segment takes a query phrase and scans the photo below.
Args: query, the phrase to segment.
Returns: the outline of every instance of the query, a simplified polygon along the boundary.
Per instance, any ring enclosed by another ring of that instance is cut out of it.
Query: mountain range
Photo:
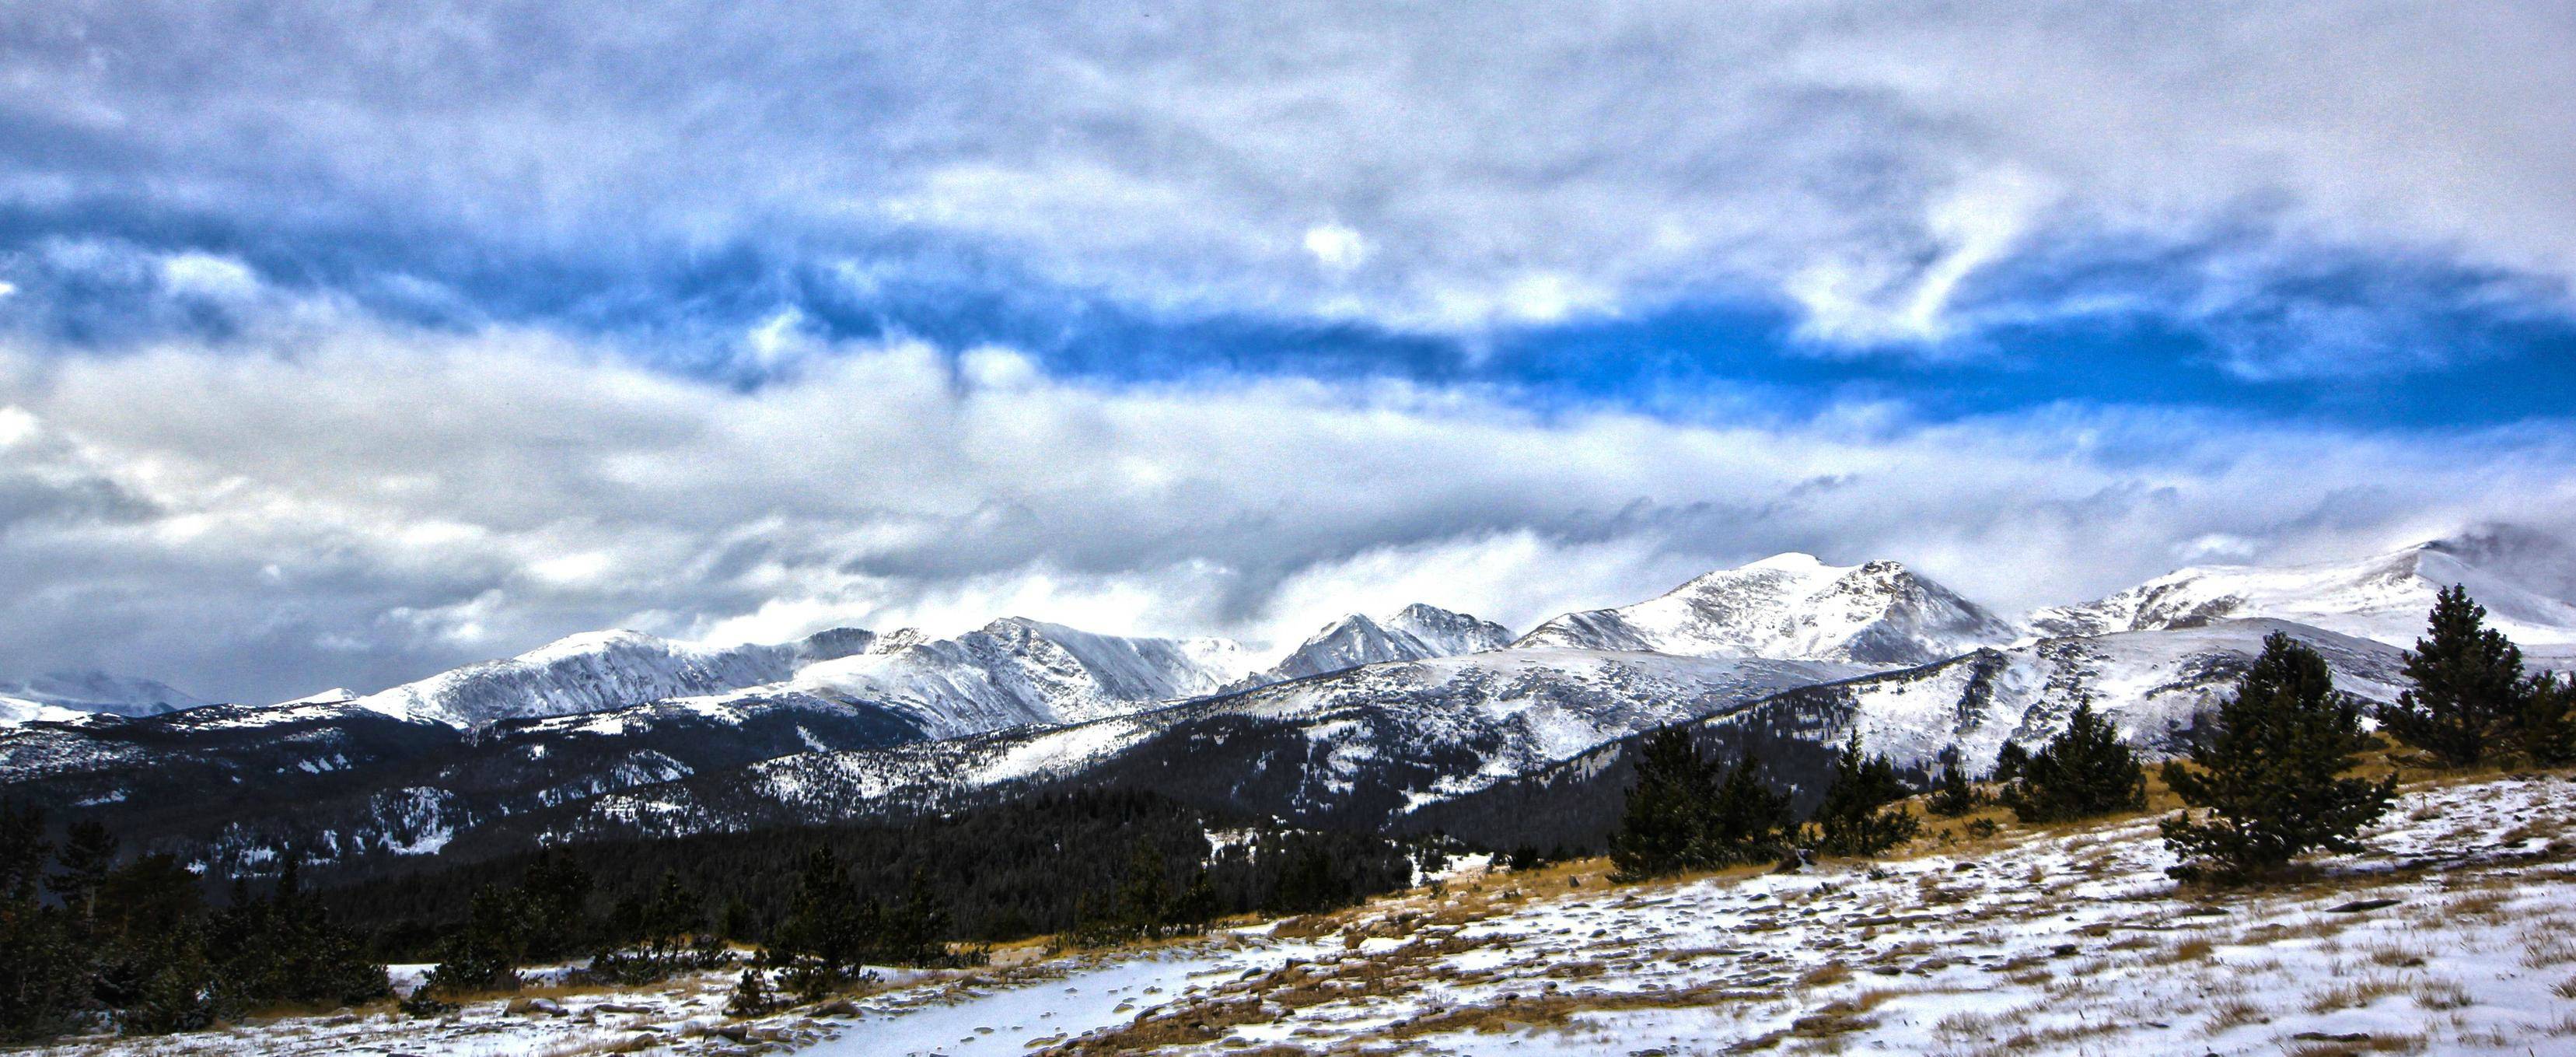
[[[1273,661],[1228,640],[1112,636],[1012,617],[951,637],[835,628],[782,644],[711,647],[621,631],[582,635],[367,695],[333,691],[270,707],[210,705],[155,683],[97,677],[1,684],[0,795],[94,818],[217,873],[259,873],[283,850],[350,867],[425,854],[498,855],[548,842],[639,837],[947,811],[1052,789],[1141,788],[1234,814],[1363,829],[1442,827],[1463,835],[1542,832],[1583,843],[1613,814],[1637,735],[1676,722],[1716,745],[1759,746],[1791,787],[1810,793],[1834,743],[1851,730],[1916,774],[1948,755],[1982,769],[2006,741],[2029,745],[2054,734],[2077,703],[2091,702],[2150,754],[2174,750],[2274,631],[2318,647],[2346,690],[2371,701],[2394,698],[2403,658],[2439,585],[2465,583],[2539,663],[2558,663],[2576,638],[2565,551],[2542,536],[2488,530],[2325,566],[2187,568],[2102,598],[2006,620],[1894,561],[1841,566],[1793,553],[1698,577],[1655,599],[1554,617],[1517,638],[1496,623],[1426,605],[1336,620]]]

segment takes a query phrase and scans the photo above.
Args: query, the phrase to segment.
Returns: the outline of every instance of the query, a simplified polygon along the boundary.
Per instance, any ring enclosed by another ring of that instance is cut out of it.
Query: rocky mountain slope
[[[1699,577],[1662,596],[1625,607],[1571,613],[1551,619],[1524,636],[1516,645],[1658,652],[1681,655],[1820,659],[1891,665],[1927,663],[2014,639],[2015,629],[1976,604],[1894,562],[1878,561],[1847,567],[1827,565],[1810,555],[1791,553]]]

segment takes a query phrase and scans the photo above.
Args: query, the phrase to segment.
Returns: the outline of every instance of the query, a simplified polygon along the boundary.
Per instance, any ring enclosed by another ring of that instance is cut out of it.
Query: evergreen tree
[[[90,945],[74,934],[68,914],[41,903],[39,881],[52,847],[46,839],[42,814],[35,809],[0,803],[0,1042],[36,1041],[71,1028],[74,1013],[91,997],[85,957]]]
[[[1763,776],[1760,759],[1749,748],[1717,788],[1704,819],[1704,826],[1692,845],[1689,866],[1713,867],[1771,861],[1786,855],[1796,821],[1789,796],[1774,789]]]
[[[1912,838],[1920,821],[1897,803],[1909,795],[1888,756],[1866,756],[1856,725],[1836,758],[1830,786],[1811,820],[1817,831],[1817,849],[1827,854],[1864,856],[1877,855]]]
[[[1977,809],[1982,798],[1959,765],[1955,749],[1944,761],[1926,805],[1927,811],[1935,815],[1954,817],[1966,815]]]
[[[93,820],[83,820],[68,827],[65,840],[57,858],[59,870],[46,884],[60,899],[66,910],[83,926],[94,918],[96,894],[114,867],[119,843],[104,825]]]
[[[2562,766],[2576,761],[2576,680],[2562,680],[2555,672],[2544,672],[2532,678],[2525,690],[2515,725],[2516,748],[2533,763],[2543,766]]]
[[[2020,744],[2008,741],[2000,747],[1990,780],[1999,783],[2009,783],[2017,780],[2030,759],[2029,751]]]
[[[2448,766],[2468,766],[2480,762],[2499,742],[2508,740],[2523,708],[2526,690],[2520,651],[2500,632],[2484,626],[2486,610],[2471,599],[2462,585],[2442,590],[2430,615],[2428,632],[2405,657],[2405,673],[2415,685],[2394,703],[2378,710],[2381,728],[2397,741],[2425,752]]]
[[[516,990],[521,983],[515,971],[523,953],[516,928],[520,916],[516,891],[489,884],[474,894],[466,923],[440,940],[436,950],[436,963],[418,990],[425,995],[457,995],[500,990]]]
[[[875,942],[873,917],[862,913],[861,900],[839,860],[829,848],[817,846],[806,855],[787,915],[776,931],[775,944],[779,949],[816,958],[826,972],[838,975],[858,963]]]
[[[1167,916],[1172,898],[1165,859],[1149,841],[1140,838],[1132,849],[1126,880],[1119,892],[1119,923],[1129,935],[1158,936]]]
[[[591,928],[588,907],[594,881],[589,873],[565,856],[548,853],[529,865],[522,875],[517,909],[524,957],[534,961],[554,961],[577,951],[590,936]]]
[[[886,915],[882,936],[882,956],[891,963],[911,965],[931,965],[947,953],[942,939],[948,930],[948,916],[935,899],[924,871],[915,870],[909,883],[904,901]]]
[[[1621,823],[1610,839],[1610,855],[1616,880],[1631,881],[1678,872],[1693,865],[1695,853],[1705,842],[1705,829],[1715,796],[1711,773],[1685,728],[1667,725],[1648,736],[1640,747],[1634,783],[1627,792]]]
[[[742,972],[725,1008],[726,1015],[738,1018],[757,1017],[775,1010],[779,1004],[769,983],[766,972],[758,968],[746,967]]]
[[[2183,861],[2175,876],[2236,880],[2279,868],[2310,849],[2357,851],[2356,834],[2385,811],[2393,798],[2395,776],[2378,782],[2339,777],[2371,742],[2361,729],[2358,705],[2333,689],[2330,672],[2321,656],[2278,631],[2265,639],[2263,652],[2219,710],[2210,734],[2191,749],[2189,769],[2176,762],[2166,763],[2163,777],[2189,807],[2160,825],[2165,842]]]
[[[1346,905],[1351,899],[1350,886],[1343,881],[1329,845],[1319,840],[1295,841],[1280,852],[1285,858],[1272,898],[1265,905],[1265,909],[1286,913],[1315,913]]]
[[[2080,703],[2069,719],[2068,728],[2046,744],[2023,765],[2019,779],[2007,787],[2001,800],[2024,822],[2059,822],[2095,817],[2145,808],[2145,780],[2135,751],[2120,739],[2115,728],[2086,703]]]

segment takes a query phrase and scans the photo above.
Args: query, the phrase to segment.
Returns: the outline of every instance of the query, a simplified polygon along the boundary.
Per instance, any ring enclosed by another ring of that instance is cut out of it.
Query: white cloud
[[[1524,626],[1561,609],[1642,599],[1704,569],[1797,548],[1840,561],[1903,559],[2002,609],[2072,600],[2213,556],[2315,557],[2431,536],[2486,517],[2565,525],[2576,504],[2575,443],[2563,430],[2394,434],[2267,428],[2200,414],[2059,412],[1926,426],[1883,404],[1839,409],[1803,422],[1675,422],[1605,408],[1528,412],[1503,393],[1273,378],[1112,389],[1044,377],[1010,349],[949,354],[917,343],[835,348],[791,380],[748,391],[660,374],[601,349],[525,330],[435,336],[355,323],[327,334],[296,330],[291,355],[173,344],[103,358],[0,351],[0,655],[0,671],[90,664],[169,678],[202,694],[283,698],[323,685],[377,685],[609,625],[707,637],[775,639],[835,623],[959,630],[1013,612],[1112,632],[1219,633],[1289,641],[1331,616],[1425,600]]]
[[[247,265],[237,259],[194,251],[167,255],[159,261],[162,285],[174,294],[223,301],[236,301],[254,297],[260,292],[261,284],[255,272]]]
[[[1366,241],[1356,230],[1337,224],[1325,224],[1309,227],[1303,238],[1303,246],[1322,266],[1337,271],[1347,271],[1358,266],[1365,261],[1369,250]]]

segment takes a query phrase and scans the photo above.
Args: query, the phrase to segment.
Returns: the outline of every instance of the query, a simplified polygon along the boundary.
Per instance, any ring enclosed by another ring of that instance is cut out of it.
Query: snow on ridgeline
[[[1236,682],[1227,689],[1239,690],[1325,674],[1377,663],[1426,660],[1506,648],[1513,641],[1509,630],[1499,624],[1418,602],[1388,616],[1376,618],[1354,613],[1328,624],[1271,667]]]
[[[2206,566],[2184,568],[2089,603],[2033,610],[2026,621],[2039,635],[2058,637],[2193,627],[2228,618],[2265,617],[2291,621],[2406,648],[2422,634],[2437,590],[2459,583],[2489,612],[2489,623],[2525,647],[2576,647],[2576,602],[2557,595],[2576,574],[2576,558],[2561,545],[2529,533],[2491,529],[2407,547],[2352,561],[2282,567]]]
[[[603,711],[668,698],[711,694],[785,680],[807,664],[863,650],[877,639],[873,633],[855,629],[833,629],[785,644],[708,647],[624,630],[573,635],[512,658],[469,665],[355,699],[352,706],[399,718],[473,730],[503,720]]]
[[[1515,645],[1642,651],[1692,656],[1722,655],[1906,665],[1928,663],[2014,639],[2012,626],[1956,593],[1889,560],[1854,566],[1831,566],[1806,553],[1786,553],[1733,569],[1708,573],[1654,599],[1622,607],[1571,613],[1548,620]]]
[[[472,730],[500,721],[604,712],[660,701],[685,699],[713,704],[797,696],[868,700],[904,713],[932,737],[948,737],[1022,724],[1076,722],[1215,691],[1248,668],[1241,646],[1225,640],[1128,637],[1096,634],[1026,618],[1004,618],[953,638],[933,639],[909,628],[884,636],[860,629],[833,629],[788,643],[711,647],[621,630],[575,635],[509,659],[470,665],[360,698],[352,706],[387,715]],[[317,703],[324,694],[288,704]]]

